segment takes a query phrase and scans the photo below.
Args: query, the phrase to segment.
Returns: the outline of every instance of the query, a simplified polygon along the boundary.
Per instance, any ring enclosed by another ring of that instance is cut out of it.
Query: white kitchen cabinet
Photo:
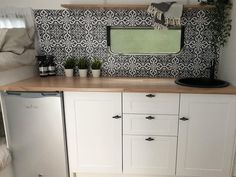
[[[67,133],[68,151],[71,177],[73,173],[122,173],[122,126],[121,93],[85,92],[65,92],[64,95],[65,104],[66,124]]]
[[[176,153],[176,149],[177,137],[145,136],[132,136],[124,135],[124,160],[123,158],[124,165],[124,174],[128,174],[157,175],[175,175]]]
[[[180,115],[179,130],[178,145],[177,168],[177,175],[184,176],[218,177],[231,177],[231,171],[234,154],[235,133],[236,127],[236,95],[221,95],[181,94],[180,109]]]
[[[129,113],[144,114],[170,114],[177,115],[179,110],[179,94],[165,93],[124,93],[123,96],[123,101],[124,99],[123,109],[124,113],[131,114]]]
[[[149,93],[123,93],[123,109],[124,111],[123,118],[123,170],[124,174],[139,175],[175,175],[176,159],[177,134],[178,126],[179,98],[179,94]]]
[[[118,176],[145,176],[152,175],[159,176],[163,175],[176,176],[221,177],[230,177],[233,163],[236,126],[236,95],[194,94],[149,93],[123,93],[123,100],[121,93],[98,92],[64,92],[68,151],[71,176],[75,173],[82,174],[94,174],[100,176],[106,174],[114,174]],[[122,112],[122,99],[123,101],[123,115]]]

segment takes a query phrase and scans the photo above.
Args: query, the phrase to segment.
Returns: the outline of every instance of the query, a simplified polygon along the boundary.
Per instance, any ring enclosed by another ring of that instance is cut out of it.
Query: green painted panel
[[[110,44],[111,50],[113,53],[120,54],[149,54],[178,53],[181,49],[181,29],[159,30],[148,28],[111,28],[110,35]]]

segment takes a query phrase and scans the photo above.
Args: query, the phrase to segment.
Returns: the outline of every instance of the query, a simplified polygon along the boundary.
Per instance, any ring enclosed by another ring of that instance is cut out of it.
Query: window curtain
[[[0,9],[0,28],[34,28],[34,17],[33,12],[31,8],[15,8],[7,7],[9,8],[4,8]]]
[[[26,26],[24,18],[18,17],[7,17],[5,18],[0,18],[0,28],[26,28]]]

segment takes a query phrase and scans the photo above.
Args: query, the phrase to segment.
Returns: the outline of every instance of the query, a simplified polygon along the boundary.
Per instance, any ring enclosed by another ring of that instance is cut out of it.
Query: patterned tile
[[[85,56],[89,58],[98,57],[103,60],[102,76],[123,77],[192,77],[207,76],[210,74],[206,69],[214,58],[219,58],[219,55],[214,55],[210,42],[212,38],[212,34],[208,27],[210,23],[208,16],[211,11],[205,10],[185,10],[182,19],[182,23],[185,27],[185,37],[184,46],[180,53],[171,55],[136,56],[122,56],[110,54],[107,48],[107,41],[106,26],[152,26],[152,17],[144,11],[138,10],[78,10],[34,10],[35,20],[37,26],[40,42],[39,40],[42,53],[56,56],[57,74],[62,76],[64,73],[63,64],[67,58],[72,56],[81,57]]]

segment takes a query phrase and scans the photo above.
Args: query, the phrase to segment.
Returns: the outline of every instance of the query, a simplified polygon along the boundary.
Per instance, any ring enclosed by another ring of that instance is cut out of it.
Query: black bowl
[[[229,86],[229,83],[225,81],[216,79],[204,78],[183,78],[175,80],[175,83],[179,85],[192,87],[205,88],[220,88]]]

